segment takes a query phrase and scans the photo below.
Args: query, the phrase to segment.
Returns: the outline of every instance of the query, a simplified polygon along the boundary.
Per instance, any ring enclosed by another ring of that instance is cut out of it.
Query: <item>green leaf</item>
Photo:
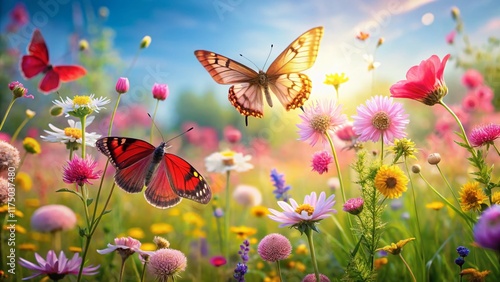
[[[86,202],[86,205],[89,206],[92,204],[93,200],[93,198],[88,198]]]

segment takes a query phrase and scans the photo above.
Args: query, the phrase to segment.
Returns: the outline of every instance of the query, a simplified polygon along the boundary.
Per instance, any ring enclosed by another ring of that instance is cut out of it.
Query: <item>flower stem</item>
[[[316,258],[315,250],[313,242],[312,229],[308,227],[307,227],[305,231],[308,241],[311,254],[311,258],[313,265],[315,273],[316,281],[319,282],[320,282],[320,276]]]
[[[112,128],[116,112],[121,98],[121,94],[119,94],[116,102],[115,105],[114,109],[112,113],[108,130],[108,136],[110,136],[112,131]]]
[[[466,134],[463,126],[460,120],[456,114],[442,101],[441,101],[437,103],[441,104],[441,105],[451,114],[457,123],[461,130],[463,135],[463,139],[466,143],[467,145],[474,157],[476,157],[475,154],[474,150],[473,150],[471,145]]]
[[[153,134],[154,130],[153,132],[154,127],[155,115],[156,117],[158,107],[160,100],[157,100],[157,101],[154,112],[152,118],[152,124],[150,132],[150,143],[154,142],[153,141]]]
[[[82,157],[80,158],[85,159],[85,152],[86,148],[85,141],[85,131],[86,123],[86,115],[82,117],[81,118],[82,135],[81,139],[82,139]]]
[[[119,278],[119,282],[122,282],[123,278],[124,268],[125,264],[125,260],[126,259],[122,258],[122,262],[120,270]]]
[[[384,153],[384,144],[383,135],[381,135],[381,145],[380,160],[380,164],[383,165]]]
[[[145,262],[143,268],[141,275],[141,280],[139,281],[143,282],[144,280],[145,275],[147,266],[147,262]]]
[[[280,262],[279,260],[276,261],[277,265],[277,269],[280,280],[278,281],[283,282],[281,271]]]
[[[438,171],[439,171],[441,176],[444,180],[449,189],[450,190],[458,205],[460,204],[458,200],[458,197],[454,191],[450,184],[447,180],[443,173],[438,164],[436,164],[437,169],[438,167]]]
[[[333,142],[328,132],[325,134],[327,138],[331,148],[335,163],[338,176],[339,180],[339,184],[344,204],[346,201],[346,197],[345,195],[344,188],[341,171],[336,152]]]
[[[405,166],[408,176],[412,193],[413,199],[413,203],[415,215],[417,228],[418,233],[418,237],[417,240],[422,240],[422,232],[420,227],[420,223],[418,211],[417,207],[418,207],[416,196],[415,189],[412,178],[410,175],[410,170],[408,166],[407,158],[405,156],[404,160]],[[421,254],[420,255],[421,262],[425,264],[425,260],[423,251],[418,248],[416,248],[417,252]]]
[[[500,152],[497,146],[493,143],[492,145],[499,156],[500,156]]]
[[[417,281],[410,267],[406,261],[401,254],[400,252],[399,255],[399,256],[409,271],[411,275],[414,282],[416,282]]]
[[[27,123],[30,119],[31,118],[26,117],[16,130],[12,136],[11,141],[10,143],[13,144],[19,134],[21,130]]]
[[[226,246],[225,255],[227,262],[228,265],[230,265],[229,258],[229,218],[230,214],[229,210],[230,206],[229,198],[230,200],[229,183],[230,177],[230,173],[229,169],[226,173],[226,182],[225,209],[225,234]]]
[[[0,130],[2,129],[4,124],[11,109],[16,99],[14,98],[13,98],[8,107],[6,112],[0,125]]]

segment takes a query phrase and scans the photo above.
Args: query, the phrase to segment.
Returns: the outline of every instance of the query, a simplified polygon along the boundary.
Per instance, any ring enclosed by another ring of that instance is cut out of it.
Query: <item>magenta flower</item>
[[[14,99],[16,99],[22,97],[27,98],[34,99],[34,96],[28,94],[28,89],[23,86],[23,84],[17,81],[14,81],[10,83],[9,84],[8,86],[10,90],[11,90],[14,97]]]
[[[35,230],[41,232],[53,232],[72,229],[76,226],[77,219],[75,213],[69,208],[63,205],[47,205],[39,208],[34,212],[31,218],[31,227]]]
[[[343,206],[343,211],[345,211],[349,213],[354,215],[358,215],[363,209],[364,202],[363,198],[359,197],[360,198],[352,198],[347,200]]]
[[[215,267],[219,267],[225,265],[227,262],[226,258],[224,256],[218,255],[210,258],[210,264],[211,264]]]
[[[164,100],[168,97],[169,93],[168,85],[166,84],[161,84],[155,83],[152,88],[152,93],[154,98],[158,100]]]
[[[302,282],[315,282],[317,281],[315,275],[316,274],[308,274],[303,278]],[[320,274],[320,282],[330,282],[330,280],[326,275],[322,274]]]
[[[484,211],[474,227],[474,241],[479,245],[484,248],[493,249],[491,250],[500,251],[500,205],[495,204],[490,207]]]
[[[23,278],[23,280],[28,280],[41,275],[48,275],[49,278],[55,281],[62,279],[67,275],[78,275],[81,263],[82,263],[82,258],[80,258],[78,253],[75,253],[73,257],[68,260],[62,250],[58,258],[54,251],[50,250],[47,254],[46,260],[37,253],[34,254],[38,265],[19,257],[19,264],[26,268],[34,271],[33,275]],[[93,266],[91,265],[83,268],[82,275],[94,275],[98,273],[98,269],[101,265]]]
[[[477,147],[489,144],[489,145],[493,145],[493,141],[499,138],[500,136],[500,125],[491,123],[492,124],[488,124],[475,127],[470,133],[469,136],[470,142],[472,146]]]
[[[131,237],[122,237],[120,238],[116,238],[114,239],[115,245],[109,244],[108,244],[106,249],[98,250],[97,251],[98,253],[103,255],[106,254],[110,253],[114,251],[117,251],[124,260],[134,253],[137,252],[141,253],[140,246],[141,248],[141,242]]]
[[[421,62],[420,65],[411,67],[406,74],[406,80],[402,80],[391,86],[390,90],[392,98],[407,98],[415,100],[431,106],[441,101],[443,97],[447,94],[448,90],[445,84],[443,75],[446,63],[450,56],[448,53],[441,62],[438,56],[434,55],[428,59]]]
[[[296,126],[300,129],[298,132],[300,136],[299,140],[304,141],[309,140],[309,145],[314,146],[320,139],[324,145],[328,144],[328,139],[326,135],[334,132],[337,128],[345,123],[347,119],[345,115],[341,113],[341,105],[337,105],[335,101],[331,100],[326,101],[313,101],[311,105],[304,108],[304,114],[300,115],[302,122]]]
[[[97,166],[97,162],[89,155],[87,155],[86,159],[81,159],[80,157],[76,156],[71,160],[67,162],[67,165],[63,169],[63,181],[68,184],[75,183],[80,187],[84,185],[85,183],[90,184],[89,180],[97,179],[100,177],[101,171],[95,171]]]
[[[385,144],[391,144],[394,139],[400,139],[406,136],[405,127],[409,123],[408,116],[404,111],[403,106],[401,103],[394,102],[392,98],[381,96],[375,96],[367,101],[365,105],[358,106],[357,111],[357,116],[353,116],[354,121],[353,128],[354,132],[359,136],[358,140],[363,142],[369,140],[375,142],[379,141],[382,137]]]
[[[316,231],[314,224],[315,223],[325,218],[328,218],[332,213],[336,213],[336,210],[332,208],[335,203],[334,194],[327,198],[325,193],[321,191],[319,199],[314,191],[310,195],[306,195],[304,199],[304,203],[299,205],[294,199],[289,198],[290,204],[283,201],[278,201],[278,205],[285,211],[281,212],[270,208],[269,211],[273,214],[268,216],[273,220],[280,223],[279,227],[291,226],[296,228],[303,232],[308,227],[309,227]]]
[[[242,135],[240,130],[237,129],[232,126],[226,126],[224,129],[224,136],[226,141],[233,144],[236,143],[238,143],[241,139]]]
[[[446,35],[445,39],[447,43],[451,45],[452,43],[453,45],[456,36],[456,32],[457,31],[453,30],[451,32]]]
[[[128,78],[124,77],[120,77],[117,81],[115,88],[117,93],[122,94],[123,94],[129,91],[129,82]]]
[[[324,174],[322,173],[328,172],[328,166],[333,162],[333,158],[331,154],[326,151],[322,151],[314,153],[311,166],[312,166],[312,170],[317,172],[320,174]]]
[[[179,275],[180,272],[184,271],[187,266],[187,259],[185,255],[181,252],[174,249],[164,248],[156,251],[151,255],[147,268],[150,274],[155,277],[158,281],[165,282],[174,277]]]
[[[289,257],[292,251],[292,247],[290,241],[284,236],[280,234],[276,233],[271,233],[273,234],[266,235],[260,242],[258,246],[258,252],[261,258],[266,261],[273,262],[283,260]]]
[[[347,123],[344,124],[344,125],[337,129],[335,133],[337,137],[341,140],[345,142],[352,142],[356,140],[358,136],[359,135],[356,135],[353,129],[353,124],[349,122]]]
[[[483,75],[478,71],[474,69],[470,69],[466,71],[462,77],[462,84],[468,88],[471,89],[475,88],[479,86],[483,85],[484,81]]]

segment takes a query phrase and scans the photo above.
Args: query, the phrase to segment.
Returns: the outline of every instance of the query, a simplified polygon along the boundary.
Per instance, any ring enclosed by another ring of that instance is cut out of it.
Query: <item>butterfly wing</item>
[[[229,91],[228,98],[231,104],[243,115],[248,116],[252,116],[260,118],[263,116],[263,97],[261,88],[258,84],[245,83],[241,84],[237,84],[230,87]]]
[[[323,27],[317,27],[305,32],[290,44],[273,62],[266,73],[268,77],[270,89],[277,97],[286,110],[294,109],[302,106],[309,97],[312,87],[312,83],[308,76],[298,73],[311,67],[315,63],[319,48],[319,44],[323,34]]]
[[[150,165],[153,159],[153,154],[155,147],[147,142],[138,139],[118,137],[104,137],[96,141],[96,147],[100,152],[109,157],[111,164],[118,170],[115,174],[115,181],[121,188],[130,193],[135,193],[139,192],[143,189]]]
[[[147,202],[153,206],[159,208],[163,209],[171,207],[176,205],[182,200],[174,191],[169,180],[167,166],[166,161],[162,160],[159,165],[156,171],[152,174],[151,180],[146,189],[144,195]]]
[[[80,66],[74,65],[68,65],[66,66],[54,66],[53,69],[56,73],[58,73],[59,77],[62,82],[67,82],[71,81],[76,80],[82,77],[86,74],[86,69]]]
[[[28,48],[28,55],[23,56],[21,62],[21,71],[24,77],[28,79],[33,77],[42,72],[45,71],[49,64],[49,56],[47,47],[44,39],[40,31],[36,29],[33,34],[30,42]]]
[[[168,178],[174,191],[178,196],[192,200],[206,205],[210,200],[212,195],[210,188],[205,180],[197,170],[185,160],[173,154],[166,153],[164,157]]]
[[[213,52],[202,50],[196,50],[194,53],[198,60],[216,82],[220,84],[250,83],[249,82],[257,83],[258,77],[258,73],[250,68],[234,60]]]
[[[60,78],[59,74],[49,67],[39,85],[39,91],[45,94],[55,91],[60,87]]]

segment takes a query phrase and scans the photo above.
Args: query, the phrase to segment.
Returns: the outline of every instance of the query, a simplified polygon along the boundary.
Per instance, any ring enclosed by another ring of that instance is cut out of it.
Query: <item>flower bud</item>
[[[168,97],[169,93],[168,85],[166,84],[161,84],[155,83],[152,88],[152,93],[154,98],[158,100],[164,100]]]
[[[433,153],[429,155],[427,159],[428,163],[432,165],[436,165],[441,161],[441,157],[439,153]]]
[[[10,83],[9,84],[8,86],[11,91],[13,91],[16,87],[17,86],[23,87],[23,84],[17,81],[14,81]]]
[[[411,169],[413,173],[417,174],[420,173],[421,169],[421,166],[417,164],[415,165],[413,165]]]
[[[386,40],[382,37],[380,37],[377,43],[377,47],[381,46],[384,42]]]
[[[55,117],[60,116],[61,116],[63,112],[63,108],[58,106],[52,106],[50,109],[50,114]]]
[[[150,44],[152,39],[151,38],[150,36],[144,36],[142,40],[141,41],[140,45],[140,49],[144,49],[149,47]]]
[[[107,7],[103,6],[99,8],[98,12],[100,17],[104,19],[108,17],[109,15],[109,9]]]
[[[453,20],[457,20],[460,16],[460,12],[459,8],[455,7],[453,7],[452,6],[451,13]]]
[[[36,115],[36,112],[33,111],[29,109],[27,109],[26,112],[26,117],[31,119],[32,118]]]
[[[231,126],[227,126],[224,130],[224,136],[225,138],[228,142],[233,144],[238,142],[240,141],[242,136],[241,132],[237,129]]]
[[[128,92],[129,88],[129,82],[128,78],[124,77],[120,77],[117,82],[115,88],[117,93],[122,94]]]
[[[27,89],[23,87],[23,85],[19,83],[19,85],[15,86],[12,92],[15,98],[19,98],[25,96],[27,93]]]
[[[78,44],[79,45],[79,49],[80,51],[84,51],[89,49],[89,42],[87,40],[83,39],[81,39]]]
[[[169,247],[170,245],[169,241],[168,240],[164,238],[159,236],[155,236],[153,240],[158,249],[164,249]]]

